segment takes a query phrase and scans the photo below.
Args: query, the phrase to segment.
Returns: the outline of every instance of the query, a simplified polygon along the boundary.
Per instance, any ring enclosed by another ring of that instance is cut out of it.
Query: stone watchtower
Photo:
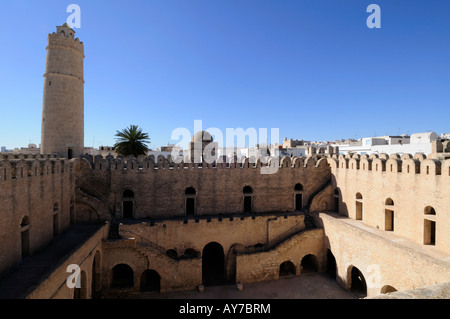
[[[72,158],[83,154],[84,148],[84,81],[83,72],[84,44],[74,37],[75,32],[65,23],[57,28],[57,32],[48,35],[46,61],[44,79],[43,102],[41,137],[41,154],[56,154],[60,157]]]

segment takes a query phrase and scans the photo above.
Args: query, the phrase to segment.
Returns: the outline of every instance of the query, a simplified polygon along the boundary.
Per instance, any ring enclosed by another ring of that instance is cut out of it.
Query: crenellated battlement
[[[94,156],[87,154],[81,157],[88,162],[91,169],[97,171],[109,170],[114,171],[122,171],[154,170],[169,169],[173,170],[182,169],[258,169],[262,167],[277,167],[281,169],[286,168],[324,168],[328,167],[327,158],[323,156],[293,157],[286,156],[279,158],[270,157],[250,158],[245,157],[241,158],[223,156],[213,163],[195,163],[187,161],[183,161],[180,163],[173,161],[170,156],[167,158],[160,154],[156,159],[153,155],[147,156],[140,156],[137,158],[130,156],[126,158],[122,156],[114,157],[110,155],[104,157],[100,155]]]
[[[0,154],[0,182],[32,177],[39,176],[56,175],[63,174],[67,172],[71,173],[75,159],[70,160],[62,158],[58,158],[53,155],[38,155],[16,154]]]
[[[414,155],[406,154],[401,155],[397,154],[382,154],[362,155],[356,154],[338,155],[340,156],[334,155],[330,158],[328,158],[328,162],[332,169],[332,171],[338,171],[343,169],[348,170],[369,171],[378,172],[426,175],[444,175],[450,178],[450,159],[445,159],[427,158],[424,154],[418,153]]]
[[[69,25],[63,24],[65,25],[57,27],[57,31],[50,34],[48,34],[47,43],[48,46],[53,45],[58,46],[62,46],[71,48],[77,51],[82,54],[84,54],[84,45],[82,41],[75,37],[75,31],[68,26]]]

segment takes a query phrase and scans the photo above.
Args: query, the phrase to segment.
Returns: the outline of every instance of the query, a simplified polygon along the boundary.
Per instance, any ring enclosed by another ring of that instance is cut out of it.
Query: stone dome
[[[213,139],[210,133],[206,131],[197,131],[199,132],[195,133],[192,139],[192,142],[212,142],[213,140]]]

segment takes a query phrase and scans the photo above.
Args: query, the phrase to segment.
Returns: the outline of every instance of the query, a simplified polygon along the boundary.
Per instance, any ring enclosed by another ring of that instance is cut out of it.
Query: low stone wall
[[[448,255],[438,250],[434,247],[425,247],[409,240],[368,226],[361,222],[333,213],[319,213],[319,222],[323,225],[325,234],[324,239],[324,251],[330,250],[336,260],[337,272],[337,281],[348,290],[351,286],[351,269],[356,266],[363,275],[367,285],[367,297],[379,295],[386,287],[391,287],[398,291],[408,290],[443,283],[450,281],[450,266]]]
[[[268,251],[252,253],[253,254],[238,254],[236,257],[236,263],[237,267],[236,280],[237,283],[249,283],[262,281],[277,280],[279,277],[280,264],[286,261],[292,262],[295,266],[297,275],[301,274],[301,262],[303,257],[309,254],[314,255],[318,261],[318,270],[323,270],[323,229],[313,229],[304,231],[295,235]]]

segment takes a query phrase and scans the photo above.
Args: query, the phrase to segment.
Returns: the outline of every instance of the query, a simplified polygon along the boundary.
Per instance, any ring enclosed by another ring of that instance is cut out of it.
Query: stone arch
[[[295,265],[292,261],[288,260],[283,262],[282,262],[279,267],[279,277],[292,275],[296,275],[296,269]]]
[[[211,242],[204,246],[202,253],[202,281],[204,285],[220,285],[224,283],[225,273],[225,260],[224,251],[222,245],[216,242]]]
[[[300,264],[301,268],[301,274],[311,273],[314,272],[318,272],[319,268],[319,261],[317,257],[315,255],[311,254],[306,254],[302,259]]]
[[[143,292],[160,292],[161,282],[161,277],[157,271],[152,269],[148,269],[144,271],[143,272],[140,277],[140,291]]]
[[[347,270],[347,288],[354,294],[359,298],[363,298],[367,297],[367,286],[363,273],[356,267],[352,265],[350,265]]]
[[[134,287],[134,271],[129,265],[121,263],[123,264],[118,264],[113,267],[111,271],[112,273],[111,288],[130,288]]]

